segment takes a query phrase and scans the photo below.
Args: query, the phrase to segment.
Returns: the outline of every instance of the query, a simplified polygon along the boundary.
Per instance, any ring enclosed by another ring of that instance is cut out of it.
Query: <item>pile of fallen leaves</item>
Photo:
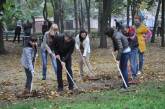
[[[83,80],[79,81],[79,75],[80,77],[79,70],[79,64],[78,66],[79,58],[77,53],[73,53],[73,69],[74,79],[79,87],[78,91],[76,91],[70,92],[67,88],[66,73],[63,73],[64,77],[64,81],[65,91],[62,93],[57,93],[54,84],[56,87],[57,83],[55,77],[54,72],[52,68],[51,63],[49,57],[48,66],[48,71],[47,75],[49,79],[44,82],[41,81],[41,74],[42,76],[41,69],[42,71],[41,64],[42,66],[41,61],[40,54],[36,64],[36,70],[34,80],[33,82],[35,87],[35,90],[33,90],[31,96],[27,97],[18,97],[18,92],[22,93],[24,87],[23,86],[25,82],[26,77],[24,71],[24,70],[20,64],[20,60],[22,48],[20,45],[15,44],[7,42],[6,45],[6,49],[9,50],[9,54],[1,56],[0,59],[0,71],[1,75],[0,80],[0,100],[10,101],[19,99],[23,99],[31,97],[42,98],[55,99],[60,96],[71,96],[77,94],[84,93],[88,93],[99,92],[103,90],[108,90],[113,89],[120,86],[122,82],[121,78],[118,78],[119,73],[117,69],[117,67],[111,54],[111,50],[109,49],[93,49],[92,52],[90,59],[92,67],[96,74],[95,73],[97,79],[93,79],[93,80],[86,76]],[[150,80],[165,81],[165,55],[164,57],[165,52],[164,48],[161,48],[153,45],[148,48],[148,49],[145,53],[145,63],[143,72],[139,77],[140,82],[144,82]],[[85,74],[86,75],[88,71],[84,66],[84,70]],[[10,62],[12,61],[10,60],[16,60],[14,61]]]

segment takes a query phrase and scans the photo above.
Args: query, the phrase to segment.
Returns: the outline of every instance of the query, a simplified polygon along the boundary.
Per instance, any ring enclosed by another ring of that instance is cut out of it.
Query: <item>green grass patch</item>
[[[164,109],[165,107],[165,82],[156,83],[152,82],[148,82],[130,89],[136,89],[136,91],[124,92],[121,93],[118,89],[96,93],[91,93],[81,94],[77,96],[69,97],[71,98],[66,97],[62,97],[57,99],[57,100],[52,101],[42,100],[32,100],[24,102],[18,102],[17,104],[11,105],[3,109]]]

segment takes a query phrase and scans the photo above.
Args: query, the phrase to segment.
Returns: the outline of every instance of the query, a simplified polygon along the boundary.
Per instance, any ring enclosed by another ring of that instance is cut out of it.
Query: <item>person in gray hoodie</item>
[[[32,82],[34,74],[34,63],[35,55],[35,51],[37,44],[37,39],[33,38],[29,38],[31,39],[29,40],[27,46],[24,48],[23,49],[21,60],[21,63],[25,70],[26,78],[25,88],[24,93],[25,94],[31,93],[32,89]]]
[[[130,46],[129,48],[129,43],[127,37],[122,34],[122,32],[118,31],[116,31],[112,28],[110,28],[104,33],[111,38],[113,43],[114,51],[115,51],[119,52],[117,54],[116,60],[119,61],[119,66],[125,81],[127,85],[128,86],[129,86],[128,81],[128,70],[127,66],[128,64],[129,54],[131,50]],[[126,87],[123,82],[123,88],[127,88]]]

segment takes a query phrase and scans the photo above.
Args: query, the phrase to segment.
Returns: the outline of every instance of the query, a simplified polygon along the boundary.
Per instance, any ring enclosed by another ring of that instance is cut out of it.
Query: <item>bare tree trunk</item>
[[[6,53],[5,52],[4,44],[3,35],[3,28],[1,24],[0,26],[0,54]]]
[[[32,23],[33,33],[31,34],[35,35],[36,31],[35,24],[35,17],[33,16],[31,17],[33,22]]]
[[[58,0],[61,1],[59,3],[60,7],[59,5],[60,9],[60,29],[63,34],[64,31],[64,10],[63,3],[64,5],[63,0]]]
[[[54,23],[56,23],[59,27],[59,1],[55,0],[51,0],[51,4],[53,8],[54,19]]]
[[[105,13],[107,12],[105,12],[106,10],[106,4],[107,0],[103,0],[103,10],[101,18],[101,20],[100,24],[101,22],[100,27],[100,44],[99,48],[107,48],[107,38],[104,34],[104,26],[108,24],[108,20],[105,18],[107,17]],[[101,1],[100,0],[100,2],[101,2]]]
[[[99,5],[98,18],[98,34],[99,32],[98,36],[100,36],[101,30],[101,19],[103,15],[103,2],[101,1],[99,1]]]
[[[79,8],[79,21],[80,29],[84,29],[84,19],[85,17],[84,16],[83,5],[81,0],[79,0],[80,7]]]
[[[84,24],[85,20],[84,17],[85,19],[84,15],[83,6],[82,0],[81,3],[80,14],[81,18],[80,16],[81,22],[81,24],[80,29],[84,29]]]
[[[160,8],[161,0],[159,0],[157,9],[155,19],[153,31],[153,35],[151,41],[151,43],[154,43],[155,41],[155,36],[157,25],[158,18],[160,10]]]
[[[129,21],[130,12],[129,14],[130,8],[130,4],[128,0],[127,1],[127,26],[129,26],[130,19]]]
[[[103,0],[103,14],[101,18],[100,33],[101,31],[100,36],[101,34],[100,41],[100,48],[107,48],[107,37],[108,36],[104,35],[104,33],[107,27],[109,27],[108,22],[108,20],[110,25],[111,19],[110,21],[111,13],[112,12],[108,12],[112,10],[108,10],[111,8],[112,4],[112,0]]]
[[[44,3],[43,14],[44,20],[47,20],[48,13],[47,10],[47,0],[43,0],[46,1]]]
[[[91,32],[90,27],[90,6],[91,0],[85,0],[86,9],[87,15],[87,19],[88,29],[88,33],[90,33]]]
[[[132,25],[134,25],[134,19],[136,11],[135,8],[135,0],[133,0],[132,3],[131,7],[132,19]]]
[[[3,26],[3,21],[4,20],[0,19],[0,54],[4,54],[6,51],[5,50],[3,36],[3,32],[4,26],[3,28],[4,24]],[[4,11],[4,7],[3,6],[6,2],[6,0],[4,0],[0,2],[0,11],[3,12]],[[1,18],[3,16],[1,15],[0,15]]]
[[[112,6],[112,0],[108,0],[107,3],[107,12],[109,23],[108,27],[111,27],[111,18]]]
[[[164,39],[165,33],[165,0],[162,0],[162,23],[161,27],[162,29],[162,33],[161,31],[162,35],[161,34],[162,37],[161,42],[161,46],[164,47],[165,47],[165,43]]]
[[[77,34],[78,30],[78,20],[77,7],[77,0],[74,0],[74,8],[75,20],[76,31],[75,31]]]

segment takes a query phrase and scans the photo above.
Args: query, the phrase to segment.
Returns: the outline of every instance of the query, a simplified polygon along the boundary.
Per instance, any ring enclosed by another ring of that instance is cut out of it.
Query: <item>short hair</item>
[[[114,33],[115,29],[114,31],[114,28],[107,28],[105,32],[105,35],[109,36],[107,37],[112,37]]]
[[[71,32],[65,32],[64,35],[65,36],[69,38],[70,39],[72,39],[73,35],[73,33]]]

